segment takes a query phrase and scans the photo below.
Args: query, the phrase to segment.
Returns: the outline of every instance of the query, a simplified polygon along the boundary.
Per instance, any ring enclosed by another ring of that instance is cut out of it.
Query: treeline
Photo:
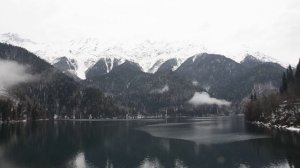
[[[268,95],[257,95],[257,93],[253,92],[250,97],[250,101],[245,105],[245,113],[247,121],[258,121],[275,125],[284,125],[291,126],[300,125],[300,110],[299,112],[300,106],[300,60],[295,70],[289,65],[285,72],[283,72],[282,78],[282,82],[278,92],[276,93],[272,93]]]

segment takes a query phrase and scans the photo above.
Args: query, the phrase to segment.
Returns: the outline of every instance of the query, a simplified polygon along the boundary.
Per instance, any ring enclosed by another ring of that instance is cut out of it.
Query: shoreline
[[[21,123],[25,123],[30,122],[33,120],[12,120],[8,121],[0,121],[0,124],[8,124]],[[38,119],[33,121],[35,121],[35,122],[42,121],[49,121],[49,119]]]
[[[141,119],[54,119],[51,121],[88,121],[92,122],[101,121],[157,121],[166,120],[163,118],[143,118]],[[37,120],[19,120],[3,121],[5,122],[1,121],[0,120],[0,124],[7,124],[22,123],[33,122],[46,121],[50,121],[50,119],[39,119]]]
[[[94,121],[92,122],[99,121],[146,121],[161,120],[166,120],[163,118],[144,118],[140,119],[56,119],[53,121]]]
[[[98,122],[113,121],[162,121],[166,120],[166,118],[154,118],[148,117],[150,118],[133,118],[129,119],[123,118],[116,119],[110,118],[104,119],[70,119],[72,118],[64,119],[53,119],[52,121],[82,121],[87,122],[85,121],[94,122],[100,121]],[[0,120],[0,124],[7,124],[22,123],[33,122],[46,121],[50,121],[52,120],[47,118],[46,119],[28,120],[16,120],[4,121],[4,122]],[[179,118],[186,119],[194,120],[207,119],[214,119],[230,117],[231,116],[218,116],[200,117],[193,117],[183,116]],[[173,117],[168,117],[167,119],[171,119]]]
[[[283,131],[287,131],[296,133],[300,133],[300,126],[296,127],[298,126],[294,126],[280,125],[273,125],[270,123],[265,123],[258,121],[254,121],[250,122],[247,122],[253,125],[255,125],[259,127],[263,127],[269,129],[278,129]]]

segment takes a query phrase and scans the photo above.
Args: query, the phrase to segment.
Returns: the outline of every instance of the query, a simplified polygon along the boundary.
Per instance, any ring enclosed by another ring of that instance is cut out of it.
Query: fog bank
[[[0,59],[0,95],[6,93],[6,90],[9,89],[9,88],[21,83],[26,82],[32,81],[34,78],[35,77],[27,72],[28,67],[20,64],[14,61],[9,61]]]
[[[214,98],[209,95],[208,93],[204,92],[195,92],[194,96],[188,101],[188,103],[194,105],[194,106],[205,105],[211,105],[226,106],[230,106],[231,104],[231,102],[225,100],[219,99]]]

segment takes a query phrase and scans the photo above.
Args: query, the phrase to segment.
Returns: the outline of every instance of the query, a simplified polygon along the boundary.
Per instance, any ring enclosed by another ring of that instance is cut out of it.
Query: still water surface
[[[0,125],[0,168],[48,168],[46,167],[61,168],[65,167],[92,168],[96,167],[103,168],[153,168],[212,168],[216,167],[227,168],[244,168],[251,167],[255,168],[282,167],[300,167],[300,136],[293,133],[263,130],[253,126],[245,125],[242,117],[228,117],[224,118],[173,119],[167,122],[162,120],[138,121],[53,121],[30,123],[4,124]]]

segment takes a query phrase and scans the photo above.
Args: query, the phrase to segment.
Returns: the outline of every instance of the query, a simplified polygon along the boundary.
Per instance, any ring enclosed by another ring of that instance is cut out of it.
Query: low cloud
[[[192,81],[192,84],[195,86],[199,86],[199,82],[195,80],[196,81]]]
[[[167,85],[166,84],[163,88],[157,89],[152,90],[150,93],[156,93],[161,94],[169,91],[169,86]]]
[[[211,105],[226,106],[230,106],[231,104],[232,103],[225,100],[218,99],[211,97],[208,93],[204,92],[195,92],[194,96],[188,101],[188,103],[194,105],[194,106],[205,105]]]
[[[35,77],[27,72],[27,67],[18,63],[14,61],[1,60],[0,58],[0,95],[5,94],[7,89],[16,85],[24,82],[28,82],[34,80]]]

